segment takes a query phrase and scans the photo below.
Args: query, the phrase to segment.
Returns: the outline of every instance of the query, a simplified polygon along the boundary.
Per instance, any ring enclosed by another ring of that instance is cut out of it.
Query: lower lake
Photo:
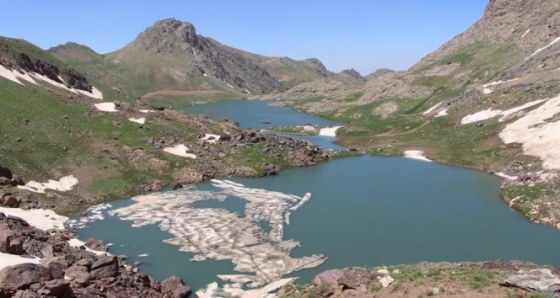
[[[180,246],[163,241],[172,238],[190,237],[189,227],[179,227],[181,214],[187,216],[195,210],[216,210],[237,216],[241,220],[248,220],[247,207],[250,203],[242,194],[226,193],[220,187],[220,181],[227,180],[243,185],[248,192],[268,192],[272,195],[280,193],[304,197],[306,193],[311,193],[311,199],[289,215],[289,222],[283,223],[283,240],[295,240],[300,244],[289,251],[289,255],[296,259],[319,254],[324,256],[324,262],[317,267],[299,270],[287,276],[299,277],[298,283],[309,282],[315,274],[328,269],[355,266],[393,265],[426,261],[445,261],[454,262],[505,259],[521,259],[543,264],[559,265],[560,234],[558,230],[529,222],[509,208],[500,198],[501,178],[477,171],[399,157],[384,157],[361,156],[328,161],[315,167],[284,170],[277,176],[250,179],[246,178],[231,178],[205,182],[183,191],[209,196],[188,205],[188,213],[162,214],[162,210],[179,210],[181,201],[174,201],[174,206],[166,209],[157,204],[166,205],[166,200],[154,201],[154,216],[147,212],[121,212],[140,203],[136,200],[126,199],[114,202],[106,209],[99,211],[105,219],[90,222],[78,231],[80,239],[96,238],[112,244],[110,253],[128,255],[131,262],[142,261],[141,270],[160,280],[177,274],[196,291],[212,282],[218,281],[217,275],[239,274],[230,260],[218,260],[190,261],[197,253],[179,251]],[[230,101],[192,107],[187,111],[207,114],[214,119],[228,118],[239,122],[241,127],[264,129],[261,120],[271,121],[271,125],[292,125],[315,124],[323,127],[338,124],[293,111],[288,108],[273,108],[263,101]],[[272,224],[257,222],[264,233],[268,233]],[[328,146],[334,139],[324,137],[319,140]]]

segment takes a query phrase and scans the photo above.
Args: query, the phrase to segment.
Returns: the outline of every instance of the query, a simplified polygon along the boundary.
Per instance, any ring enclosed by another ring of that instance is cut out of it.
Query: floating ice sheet
[[[294,259],[290,255],[292,249],[300,245],[296,240],[283,240],[283,227],[289,217],[289,213],[294,211],[311,198],[309,193],[303,197],[261,189],[249,188],[241,184],[223,180],[211,180],[217,191],[204,191],[191,188],[134,197],[135,204],[110,211],[109,215],[118,215],[121,219],[132,221],[134,228],[150,224],[156,224],[163,230],[175,236],[164,242],[179,246],[179,250],[196,254],[192,261],[202,261],[207,259],[224,260],[231,260],[235,270],[244,274],[220,277],[224,280],[242,284],[251,288],[261,287],[266,284],[279,281],[282,277],[295,271],[320,265],[325,261],[325,256],[318,254]],[[234,196],[246,201],[244,215],[219,208],[195,208],[194,202],[216,199],[220,201],[229,196]],[[263,221],[268,223],[270,229],[264,230],[261,225]]]

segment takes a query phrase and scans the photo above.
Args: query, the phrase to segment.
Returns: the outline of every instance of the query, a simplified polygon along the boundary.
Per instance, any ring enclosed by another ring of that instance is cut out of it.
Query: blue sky
[[[196,0],[157,1],[59,0],[52,1],[36,0],[0,0],[0,36],[22,38],[45,49],[70,41],[86,45],[99,53],[108,53],[119,49],[136,38],[138,34],[158,20],[171,17],[191,23],[196,27],[198,34],[212,38],[226,45],[266,56],[285,56],[299,60],[314,57],[320,59],[328,69],[336,72],[352,67],[365,75],[379,68],[402,70],[406,69],[445,42],[466,29],[481,18],[488,0],[470,0],[466,1],[446,0],[306,0],[286,0],[282,1],[262,0]]]

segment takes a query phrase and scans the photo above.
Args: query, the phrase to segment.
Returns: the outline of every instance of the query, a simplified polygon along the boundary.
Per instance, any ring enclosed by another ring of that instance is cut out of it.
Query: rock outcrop
[[[34,55],[29,52],[23,52],[19,49],[13,48],[9,50],[5,49],[0,49],[0,64],[9,69],[13,69],[25,72],[35,73],[46,77],[49,79],[58,83],[66,85],[67,87],[92,93],[92,86],[84,75],[78,72],[74,69],[59,63],[53,62],[57,59],[52,59],[52,61],[47,61],[48,56],[42,57],[39,55]],[[25,41],[15,40],[10,42],[13,43],[26,43]],[[10,40],[6,38],[0,38],[1,39]],[[5,44],[11,44],[9,42],[5,42]]]

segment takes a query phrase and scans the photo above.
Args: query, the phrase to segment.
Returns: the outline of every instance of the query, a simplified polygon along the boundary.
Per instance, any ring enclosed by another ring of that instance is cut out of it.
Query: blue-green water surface
[[[291,252],[294,257],[323,254],[329,259],[317,268],[302,270],[291,275],[300,277],[299,282],[308,282],[316,274],[326,269],[353,266],[387,265],[428,261],[478,261],[503,259],[522,259],[544,264],[559,265],[560,234],[557,230],[529,222],[513,211],[500,199],[501,178],[477,171],[398,157],[387,158],[363,156],[328,161],[315,167],[284,170],[277,176],[252,179],[234,178],[229,179],[247,186],[303,196],[308,191],[313,197],[291,216],[291,223],[284,228],[284,239],[294,239],[302,245]],[[129,255],[132,261],[141,260],[145,262],[141,270],[161,280],[171,275],[179,275],[196,290],[216,280],[216,274],[234,274],[233,265],[228,261],[188,261],[194,255],[178,251],[178,247],[163,243],[162,240],[172,237],[153,225],[133,229],[130,222],[107,215],[106,220],[91,223],[89,227],[78,231],[82,239],[93,237],[113,243],[111,253]],[[197,203],[197,208],[222,208],[242,213],[245,202],[238,199],[229,199],[222,203],[215,200]],[[240,104],[252,106],[253,114],[265,109],[266,116],[254,116],[253,119],[275,119],[270,115],[278,110],[258,101],[247,101]],[[291,111],[290,120],[301,116],[304,125],[311,116]],[[214,186],[208,182],[195,186],[202,190],[213,190]],[[113,209],[130,203],[130,199],[113,203]],[[235,104],[224,102],[215,105],[224,105],[235,112]],[[227,114],[221,116],[242,122],[234,116]],[[148,257],[137,257],[148,252]]]

